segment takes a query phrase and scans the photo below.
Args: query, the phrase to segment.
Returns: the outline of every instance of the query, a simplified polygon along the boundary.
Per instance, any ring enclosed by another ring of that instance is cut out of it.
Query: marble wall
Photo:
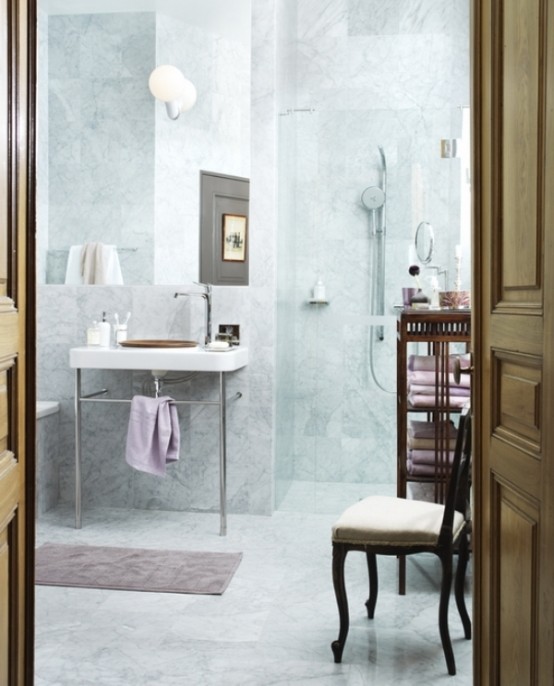
[[[156,110],[155,211],[155,244],[154,283],[158,285],[198,279],[200,170],[245,177],[250,177],[250,56],[248,46],[239,41],[195,27],[158,12],[156,22],[156,63],[183,65],[187,76],[196,86],[198,97],[194,108],[182,114],[177,122],[170,120],[159,102]],[[178,261],[173,258],[176,253],[181,256]]]
[[[48,135],[47,140],[48,150],[48,250],[47,281],[53,283],[63,283],[69,247],[88,241],[99,241],[117,246],[125,282],[154,283],[153,271],[155,191],[154,187],[155,115],[154,102],[146,86],[149,74],[155,61],[156,18],[154,13],[124,14],[53,15],[48,18],[48,32],[41,35],[41,43],[48,46]],[[44,216],[39,215],[38,227],[41,232]]]
[[[40,15],[40,50],[46,61],[40,65],[39,98],[41,135],[39,153],[47,159],[39,165],[39,187],[47,196],[39,211],[39,263],[49,263],[39,271],[39,283],[63,283],[69,245],[98,240],[117,245],[125,284],[169,284],[191,281],[198,277],[199,169],[246,177],[250,174],[250,56],[247,44],[157,12],[74,15]],[[154,64],[178,64],[198,89],[197,105],[175,121],[169,120],[164,104],[155,101],[148,89],[148,78]]]
[[[173,298],[175,287],[115,287],[55,286],[39,287],[38,312],[38,398],[57,400],[60,404],[58,465],[60,477],[60,501],[72,503],[74,491],[74,373],[69,367],[69,348],[84,344],[86,327],[100,310],[133,312],[129,325],[130,335],[138,338],[165,337],[202,339],[203,329],[203,304],[200,298]],[[167,477],[162,479],[136,472],[127,466],[124,458],[129,406],[116,404],[91,404],[83,407],[83,501],[85,508],[91,504],[116,507],[217,511],[219,504],[219,471],[218,414],[215,408],[196,406],[179,408],[182,443],[180,462],[169,467]],[[227,389],[229,398],[240,390],[242,398],[228,405],[228,503],[230,512],[270,513],[272,507],[271,442],[271,414],[267,406],[271,395],[270,361],[266,351],[258,345],[263,334],[263,320],[251,325],[251,312],[256,305],[248,288],[216,288],[214,292],[213,321],[217,331],[218,323],[241,323],[241,343],[252,349],[249,366],[229,375]],[[107,388],[111,398],[130,398],[135,394],[153,394],[152,379],[149,373],[91,370],[83,373],[83,394]],[[176,399],[214,399],[218,384],[210,375],[197,374],[176,384],[166,384],[165,392]]]
[[[59,417],[59,407],[57,401],[37,402],[36,447],[36,471],[37,477],[36,500],[36,511],[39,515],[56,506],[59,501],[60,473]]]
[[[436,262],[451,269],[455,246],[459,241],[459,161],[439,158],[439,140],[461,135],[461,105],[468,105],[468,3],[396,0],[376,3],[352,0],[257,0],[252,5],[252,29],[250,107],[250,287],[214,289],[214,323],[240,323],[243,341],[250,348],[250,364],[231,379],[230,394],[239,389],[244,397],[229,409],[229,511],[270,514],[274,505],[274,481],[279,485],[278,501],[292,480],[390,482],[395,479],[395,321],[392,309],[408,279],[409,249],[418,221],[432,221],[437,233]],[[202,319],[202,301],[173,300],[174,287],[39,287],[38,398],[60,400],[61,501],[73,502],[73,376],[68,364],[69,348],[83,343],[86,326],[103,311],[132,311],[132,336],[198,336]],[[85,506],[95,502],[118,506],[218,510],[217,453],[213,418],[204,410],[182,416],[184,436],[182,459],[168,478],[156,481],[128,469],[123,459],[126,416],[124,407],[87,408],[85,443]],[[359,201],[365,187],[382,182],[378,148],[382,144],[387,158],[386,318],[376,320],[368,311],[371,274],[370,216]],[[175,150],[168,121],[156,120],[156,144],[168,149],[171,161],[156,168],[178,198],[179,184],[171,169],[186,166]],[[105,385],[126,396],[141,388],[142,379],[123,373],[97,374],[88,380],[92,389]],[[329,306],[310,306],[311,289],[319,274],[326,284]],[[211,394],[210,380],[199,376],[176,392]],[[370,325],[384,324],[385,339],[370,348]],[[228,125],[215,97],[210,112],[222,113],[221,127]],[[371,359],[377,378],[387,391],[379,389],[371,375]],[[190,207],[185,201],[176,208],[185,215]],[[170,221],[172,207],[167,216],[157,215],[161,224]],[[179,291],[191,281],[179,281]]]
[[[436,246],[432,264],[449,271],[449,286],[453,285],[455,248],[470,227],[461,227],[461,160],[440,158],[440,139],[462,137],[462,108],[469,106],[469,3],[456,0],[326,1],[284,0],[281,18],[286,38],[280,42],[283,75],[279,117],[279,208],[278,311],[277,435],[276,468],[279,501],[291,481],[389,483],[396,480],[396,401],[395,397],[396,345],[394,305],[401,302],[401,287],[415,285],[408,273],[416,227],[423,220],[435,226]],[[385,273],[385,317],[373,317],[370,301],[376,270],[374,259],[373,216],[360,202],[364,188],[386,184],[386,215],[376,212],[377,226],[384,220],[386,232]],[[329,305],[309,305],[312,289],[319,276],[325,284]],[[384,326],[384,340],[376,340],[374,325]],[[385,179],[378,147],[382,145],[386,160]],[[469,258],[464,265],[465,285],[469,285]]]
[[[269,514],[273,511],[275,284],[276,237],[275,27],[275,0],[258,0],[253,7],[250,135],[251,139],[250,256],[250,287],[214,288],[213,323],[239,323],[242,343],[250,348],[250,364],[228,379],[229,396],[239,389],[244,396],[228,409],[228,511]],[[84,344],[86,327],[105,310],[110,313],[132,311],[129,333],[135,337],[157,337],[167,335],[200,339],[203,320],[203,304],[200,298],[174,300],[175,285],[101,287],[42,285],[38,289],[38,379],[37,398],[60,401],[60,502],[73,503],[74,483],[74,418],[73,401],[74,375],[69,366],[69,348]],[[96,504],[124,507],[217,511],[219,506],[217,420],[212,409],[198,408],[188,411],[180,408],[183,446],[181,458],[164,480],[133,472],[124,462],[124,446],[128,416],[127,405],[87,406],[83,439],[84,507]],[[92,372],[86,378],[86,390],[107,387],[115,396],[128,397],[142,390],[143,377],[125,372],[112,373]],[[209,397],[214,392],[212,380],[201,374],[179,387],[171,387],[171,393]],[[218,98],[213,98],[211,112],[220,113]],[[178,291],[192,286],[190,281],[178,281]],[[227,71],[220,62],[218,72],[226,78]]]

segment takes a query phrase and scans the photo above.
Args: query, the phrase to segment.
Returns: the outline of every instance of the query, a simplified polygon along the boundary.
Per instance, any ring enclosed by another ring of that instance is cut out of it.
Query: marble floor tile
[[[355,553],[348,555],[346,569],[351,625],[341,665],[334,664],[330,647],[338,632],[338,615],[332,587],[330,528],[343,507],[332,510],[341,500],[328,489],[329,501],[318,513],[295,511],[293,493],[286,508],[268,516],[230,515],[227,536],[220,537],[218,515],[109,509],[87,510],[82,530],[74,530],[72,509],[60,508],[41,515],[37,527],[37,545],[47,541],[214,551],[243,551],[243,560],[223,596],[159,594],[36,586],[36,686],[217,686],[316,685],[321,686],[410,686],[442,684],[469,686],[472,682],[472,644],[465,640],[453,598],[450,610],[450,627],[458,673],[448,677],[438,632],[437,618],[440,571],[438,561],[431,555],[414,556],[408,560],[408,595],[398,596],[395,559],[379,558],[380,588],[375,620],[368,620],[364,608],[368,587],[364,555]],[[468,575],[467,601],[470,608],[471,571]],[[302,486],[295,491],[302,503]]]

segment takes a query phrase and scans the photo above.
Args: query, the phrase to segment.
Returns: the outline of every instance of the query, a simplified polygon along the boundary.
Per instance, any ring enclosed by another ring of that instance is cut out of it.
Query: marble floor
[[[220,537],[218,515],[109,509],[85,510],[82,530],[73,529],[73,510],[63,506],[41,516],[37,525],[37,545],[48,541],[214,551],[243,551],[243,560],[223,596],[159,594],[36,586],[36,686],[283,686],[287,685],[350,686],[412,686],[436,684],[472,685],[472,645],[465,640],[453,598],[451,603],[450,628],[458,673],[448,677],[438,632],[437,617],[439,561],[428,555],[413,556],[408,563],[408,595],[396,594],[396,561],[391,558],[379,558],[380,590],[375,620],[367,620],[364,604],[367,596],[367,573],[363,554],[350,553],[346,569],[351,625],[341,665],[334,664],[330,647],[338,632],[338,616],[332,587],[330,527],[343,508],[366,493],[359,485],[337,491],[331,487],[295,484],[273,517],[234,515],[228,517],[228,535]],[[316,496],[318,508],[306,506]],[[471,606],[469,578],[467,602]]]

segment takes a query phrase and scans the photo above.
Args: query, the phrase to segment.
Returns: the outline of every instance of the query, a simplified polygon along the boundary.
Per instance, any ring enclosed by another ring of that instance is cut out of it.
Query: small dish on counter
[[[207,344],[205,349],[208,351],[222,352],[226,352],[231,350],[231,345],[226,341],[220,341],[216,340],[211,342]]]

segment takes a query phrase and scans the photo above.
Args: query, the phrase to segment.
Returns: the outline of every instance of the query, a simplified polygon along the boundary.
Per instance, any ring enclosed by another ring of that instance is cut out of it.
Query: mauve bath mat
[[[141,549],[46,543],[36,550],[35,584],[74,587],[154,592],[221,595],[226,589],[241,561],[242,553],[231,553]]]

